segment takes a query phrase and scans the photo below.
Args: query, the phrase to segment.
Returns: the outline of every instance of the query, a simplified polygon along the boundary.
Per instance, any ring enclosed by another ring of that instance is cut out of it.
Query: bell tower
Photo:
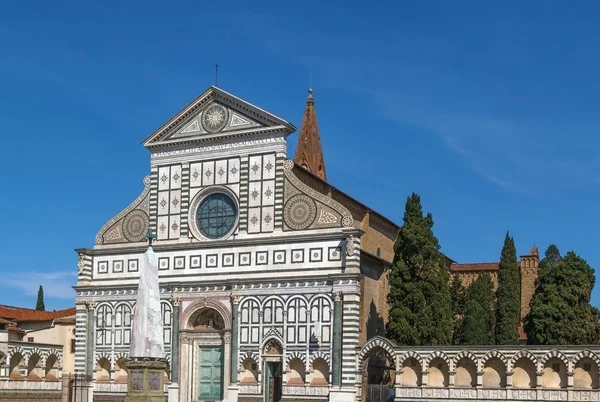
[[[327,181],[322,148],[314,103],[313,92],[311,87],[308,96],[297,146],[294,159],[294,163],[302,167],[326,182]]]

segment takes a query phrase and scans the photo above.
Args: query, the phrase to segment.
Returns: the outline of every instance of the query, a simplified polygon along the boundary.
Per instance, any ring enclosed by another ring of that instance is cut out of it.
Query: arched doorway
[[[277,339],[273,338],[266,341],[263,348],[264,373],[265,373],[263,386],[265,398],[265,402],[278,402],[281,400],[282,390],[282,372],[283,348],[281,342]]]
[[[181,372],[179,380],[180,384],[180,399],[185,400],[208,401],[219,401],[227,398],[227,386],[229,385],[230,365],[231,319],[229,311],[221,303],[216,301],[203,300],[189,306],[184,313],[182,319],[184,325],[180,333],[180,364]]]
[[[391,352],[384,345],[387,344],[382,344],[370,347],[366,345],[361,354],[362,362],[361,372],[362,376],[363,402],[387,402],[394,397],[392,393],[394,389],[396,368],[395,357]]]

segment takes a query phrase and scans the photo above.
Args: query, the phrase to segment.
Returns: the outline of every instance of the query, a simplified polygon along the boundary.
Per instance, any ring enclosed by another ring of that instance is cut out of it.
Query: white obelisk
[[[130,357],[135,358],[164,358],[163,326],[162,321],[158,275],[158,259],[152,248],[152,240],[155,238],[151,231],[146,238],[149,242],[148,248],[143,257],[143,263],[140,272],[140,277],[137,296],[135,312],[132,324],[132,333],[130,345]]]

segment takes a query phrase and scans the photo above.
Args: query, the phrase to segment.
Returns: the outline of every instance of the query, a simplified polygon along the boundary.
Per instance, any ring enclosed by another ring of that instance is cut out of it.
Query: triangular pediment
[[[184,143],[202,142],[218,140],[222,140],[227,137],[244,136],[265,136],[271,134],[288,135],[297,130],[292,124],[276,116],[216,87],[212,86],[183,109],[144,141],[143,145],[149,148],[169,146]]]

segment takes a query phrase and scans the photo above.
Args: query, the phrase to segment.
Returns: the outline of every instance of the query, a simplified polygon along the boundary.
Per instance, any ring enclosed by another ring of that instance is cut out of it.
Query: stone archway
[[[280,338],[270,337],[264,341],[262,351],[262,359],[264,363],[263,371],[265,374],[263,377],[263,385],[265,400],[265,402],[280,402],[282,395],[282,385],[283,356],[284,354],[283,343]]]
[[[188,306],[183,312],[181,321],[182,325],[180,332],[180,353],[179,358],[181,371],[179,376],[180,388],[180,397],[184,400],[220,400],[227,399],[227,389],[230,377],[231,341],[231,314],[229,309],[219,301],[205,298]]]
[[[393,347],[386,338],[376,337],[370,340],[363,348],[359,355],[358,360],[361,376],[362,402],[382,402],[388,399],[395,382],[396,364],[396,356]]]

